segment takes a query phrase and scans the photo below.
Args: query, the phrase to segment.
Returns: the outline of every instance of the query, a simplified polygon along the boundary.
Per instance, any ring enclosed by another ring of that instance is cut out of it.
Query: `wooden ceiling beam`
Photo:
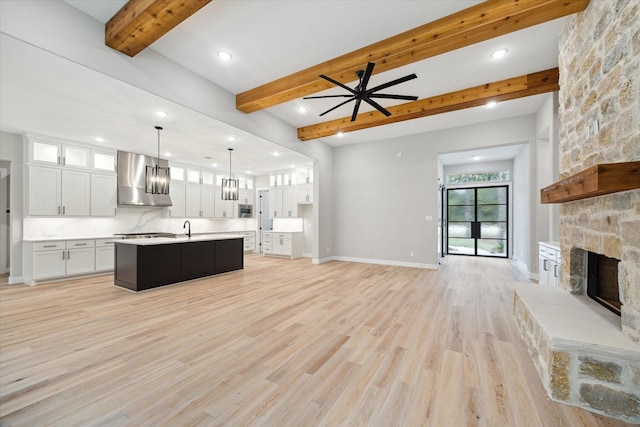
[[[129,0],[107,23],[105,29],[105,44],[131,57],[136,55],[210,2],[212,0]]]
[[[403,104],[386,109],[392,114],[388,118],[376,110],[357,115],[356,120],[351,122],[351,116],[303,127],[298,128],[298,138],[303,141],[331,136],[340,132],[344,133],[419,118],[475,107],[483,105],[492,100],[500,102],[559,90],[559,68],[552,69],[499,81]]]
[[[236,96],[236,108],[246,113],[250,113],[319,92],[335,86],[319,77],[320,73],[346,84],[356,80],[355,72],[363,68],[367,62],[376,62],[376,73],[383,72],[513,32],[581,11],[587,7],[589,0],[490,0],[365,47],[282,78],[241,93]]]

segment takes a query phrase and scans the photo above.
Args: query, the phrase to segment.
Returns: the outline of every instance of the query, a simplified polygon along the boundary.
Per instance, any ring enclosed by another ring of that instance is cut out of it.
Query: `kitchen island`
[[[243,269],[243,236],[230,234],[202,235],[189,237],[140,239],[132,239],[115,241],[115,262],[114,285],[134,291],[139,291],[200,278],[236,270]]]

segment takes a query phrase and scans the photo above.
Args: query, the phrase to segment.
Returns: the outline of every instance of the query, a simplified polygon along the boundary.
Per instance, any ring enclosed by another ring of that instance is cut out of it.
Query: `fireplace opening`
[[[587,295],[591,298],[619,316],[621,315],[621,304],[619,296],[618,271],[618,266],[619,260],[607,257],[603,255],[591,252],[588,252],[587,267]]]

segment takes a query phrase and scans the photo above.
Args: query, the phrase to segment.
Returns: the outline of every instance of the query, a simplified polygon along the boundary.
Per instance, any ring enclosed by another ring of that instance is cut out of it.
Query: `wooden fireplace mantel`
[[[612,193],[640,188],[640,161],[612,163],[595,165],[585,170],[553,184],[540,190],[541,204],[568,202]]]

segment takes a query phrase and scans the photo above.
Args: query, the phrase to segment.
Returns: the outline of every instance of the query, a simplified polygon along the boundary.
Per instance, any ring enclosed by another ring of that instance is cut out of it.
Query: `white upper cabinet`
[[[84,169],[90,169],[90,149],[84,147],[60,143],[43,139],[33,139],[29,141],[29,155],[28,159],[29,163],[36,163],[57,166],[63,166]]]
[[[196,169],[188,168],[186,168],[186,182],[189,184],[199,184],[201,183],[200,178],[200,170]]]
[[[173,182],[170,186],[170,196],[172,204],[168,209],[168,213],[170,217],[176,217],[181,218],[185,217],[186,213],[186,185],[179,183]],[[173,171],[173,168],[170,170]]]
[[[297,184],[305,184],[312,183],[313,181],[313,169],[310,167],[306,168],[299,168],[296,170],[297,180]]]
[[[117,169],[117,152],[113,151],[106,151],[92,150],[92,169],[96,171],[116,173]]]
[[[170,165],[170,177],[172,181],[183,182],[185,182],[185,168],[180,166]]]
[[[29,166],[27,177],[28,194],[27,199],[27,215],[32,216],[90,216],[90,181],[91,173],[80,171],[63,170],[56,168]]]
[[[91,174],[91,216],[115,216],[117,207],[117,175],[101,174]]]

